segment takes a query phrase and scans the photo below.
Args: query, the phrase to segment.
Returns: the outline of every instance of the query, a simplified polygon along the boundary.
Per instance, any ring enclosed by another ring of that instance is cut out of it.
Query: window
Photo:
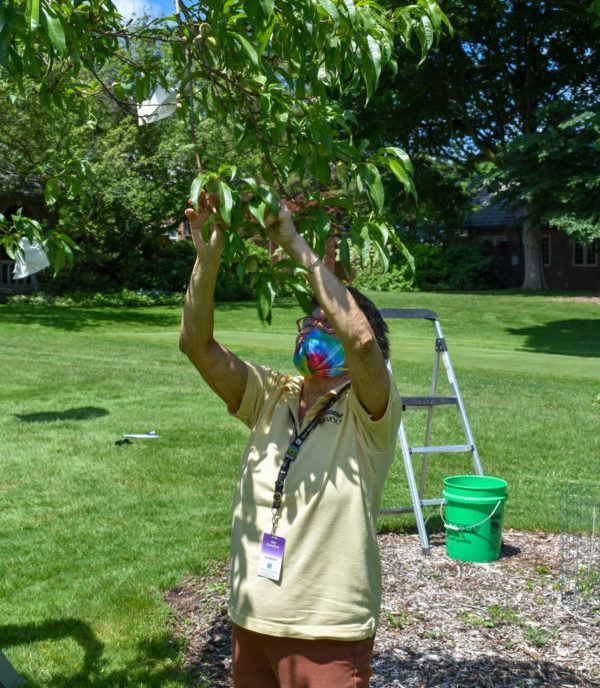
[[[598,264],[598,253],[597,246],[593,243],[585,244],[576,240],[573,245],[573,265],[577,267],[596,267]]]
[[[541,248],[543,264],[544,267],[548,267],[551,266],[551,235],[541,235]]]

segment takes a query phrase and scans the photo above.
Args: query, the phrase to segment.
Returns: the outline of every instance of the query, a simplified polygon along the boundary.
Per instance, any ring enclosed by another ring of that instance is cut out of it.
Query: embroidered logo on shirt
[[[332,423],[338,425],[342,424],[343,414],[332,409],[328,409],[325,413],[323,417],[323,422],[328,423]]]

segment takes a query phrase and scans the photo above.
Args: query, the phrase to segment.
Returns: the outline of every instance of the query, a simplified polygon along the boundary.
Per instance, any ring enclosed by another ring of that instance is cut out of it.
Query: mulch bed
[[[431,536],[431,554],[423,557],[417,536],[382,533],[378,535],[383,571],[383,590],[381,622],[375,641],[371,688],[460,688],[549,687],[600,686],[600,613],[585,603],[571,608],[562,603],[558,582],[560,578],[560,534],[504,530],[501,558],[485,564],[455,561],[447,556],[443,533]],[[174,612],[175,633],[186,641],[185,667],[192,685],[231,688],[230,631],[226,611],[228,592],[228,567],[222,563],[213,565],[209,576],[187,578],[165,595]]]
[[[553,301],[566,301],[584,303],[592,303],[600,305],[600,296],[579,296],[577,297],[549,297],[548,300]]]

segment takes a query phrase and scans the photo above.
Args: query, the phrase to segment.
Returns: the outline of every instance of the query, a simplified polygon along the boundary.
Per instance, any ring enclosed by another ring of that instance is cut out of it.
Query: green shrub
[[[362,266],[358,251],[352,246],[350,252],[350,260],[354,275],[351,284],[359,289],[378,291],[387,291],[391,292],[410,291],[414,290],[414,277],[412,269],[403,255],[393,250],[390,259],[388,270],[384,271],[380,256],[375,249],[371,249],[367,260]]]
[[[60,274],[53,280],[50,272],[40,273],[40,293],[11,298],[12,302],[34,304],[88,305],[95,306],[109,305],[120,306],[170,305],[182,303],[196,257],[196,250],[191,240],[175,242],[160,240],[131,254],[97,266],[84,257],[78,261],[73,271]],[[235,265],[229,266],[220,265],[214,298],[218,301],[248,300],[253,299],[249,275],[244,276],[242,283],[238,278]],[[249,255],[254,256],[258,263],[270,262],[268,250],[248,241],[247,247]]]
[[[141,290],[135,291],[123,289],[119,291],[103,292],[72,292],[68,294],[56,295],[40,292],[29,294],[14,295],[7,298],[7,302],[11,304],[44,305],[78,307],[144,307],[162,305],[179,305],[183,304],[185,294],[181,292],[162,292],[158,290]]]
[[[494,256],[483,242],[464,238],[453,238],[445,242],[436,244],[421,242],[409,244],[408,248],[414,259],[415,267],[414,273],[401,252],[392,251],[389,268],[385,273],[378,255],[372,251],[366,264],[361,267],[357,252],[351,252],[351,261],[356,273],[352,284],[361,289],[395,292],[404,291],[451,290],[455,291],[502,288],[502,276],[498,258]]]
[[[167,241],[161,240],[145,247],[136,254],[124,257],[119,266],[119,272],[124,288],[135,290],[158,290],[168,292],[184,292],[187,286],[196,255],[196,251],[192,241]]]
[[[355,276],[352,284],[358,288],[376,291],[387,291],[391,292],[412,291],[414,288],[414,276],[412,270],[406,262],[399,265],[391,265],[387,271],[383,272],[380,264],[375,268],[371,267],[363,268],[357,268]]]
[[[471,239],[456,238],[444,245],[420,243],[408,246],[415,260],[415,287],[420,290],[479,290],[499,288],[503,285],[499,259],[492,254],[483,242]]]

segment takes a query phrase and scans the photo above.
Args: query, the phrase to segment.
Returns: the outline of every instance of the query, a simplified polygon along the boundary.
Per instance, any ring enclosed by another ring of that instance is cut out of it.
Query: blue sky
[[[118,10],[124,17],[129,18],[134,15],[139,16],[146,14],[153,16],[166,16],[174,14],[175,8],[174,0],[113,0]]]

